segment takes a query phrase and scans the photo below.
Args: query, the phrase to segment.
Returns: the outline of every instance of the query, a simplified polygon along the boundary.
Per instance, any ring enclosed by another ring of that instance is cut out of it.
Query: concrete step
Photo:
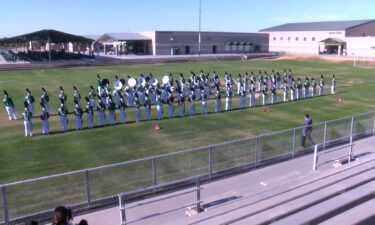
[[[252,194],[231,202],[222,206],[190,218],[178,221],[179,224],[205,224],[216,217],[223,217],[224,215],[228,215],[226,219],[230,220],[231,218],[235,218],[236,216],[230,214],[232,213],[252,205],[280,196],[298,189],[301,189],[306,186],[313,185],[317,189],[324,185],[331,185],[342,180],[344,180],[361,173],[364,171],[372,169],[375,167],[375,156],[369,156],[359,161],[361,162],[355,162],[349,165],[345,165],[339,169],[333,169],[318,173],[314,173],[302,176],[292,182],[287,181],[283,184],[275,188],[273,187],[265,191],[258,193],[252,193]],[[220,222],[219,218],[216,222]],[[277,203],[273,202],[274,206]],[[272,207],[272,204],[267,206]]]
[[[372,199],[359,205],[346,211],[319,224],[322,225],[327,225],[338,224],[343,225],[362,224],[366,224],[370,225],[371,224],[375,224],[375,219],[373,218],[375,215],[375,199]]]
[[[362,185],[354,189],[338,195],[338,196],[329,199],[318,204],[312,206],[280,220],[271,224],[278,225],[301,224],[317,224],[330,218],[336,215],[340,215],[348,209],[352,208],[365,202],[372,198],[374,193],[375,187],[375,181]],[[340,222],[335,224],[341,224]],[[373,210],[372,213],[375,213]]]

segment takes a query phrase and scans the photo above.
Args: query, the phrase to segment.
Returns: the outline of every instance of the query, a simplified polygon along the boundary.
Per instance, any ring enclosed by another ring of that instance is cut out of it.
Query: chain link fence
[[[280,158],[291,158],[297,155],[312,151],[314,143],[306,139],[306,145],[302,148],[302,127],[295,128],[266,134],[255,137],[244,138],[223,143],[192,149],[105,166],[23,181],[0,185],[1,194],[0,217],[1,224],[13,224],[25,221],[31,218],[38,220],[49,218],[54,208],[58,205],[65,205],[77,209],[96,207],[108,204],[107,200],[117,201],[117,194],[158,185],[165,183],[203,175],[209,179],[221,175],[241,171],[245,168],[251,168],[264,163],[273,162]],[[321,144],[325,147],[349,142],[351,136],[355,139],[368,135],[374,135],[375,129],[375,111],[363,114],[319,123],[313,125],[312,139],[317,144]]]

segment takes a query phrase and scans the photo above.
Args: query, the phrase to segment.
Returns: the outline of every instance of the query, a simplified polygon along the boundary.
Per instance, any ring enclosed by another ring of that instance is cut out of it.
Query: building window
[[[276,37],[273,37],[273,41],[276,41]]]
[[[288,41],[292,40],[291,39],[291,37],[288,37]]]
[[[315,37],[312,37],[312,41],[315,41]]]
[[[308,38],[304,37],[304,41],[308,40],[306,39]]]
[[[295,37],[295,40],[298,41],[300,39],[297,37]]]
[[[281,42],[283,39],[283,37],[280,37]]]

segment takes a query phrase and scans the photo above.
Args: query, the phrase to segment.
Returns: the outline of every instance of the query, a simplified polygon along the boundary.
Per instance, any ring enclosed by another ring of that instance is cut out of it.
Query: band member
[[[297,95],[296,99],[299,100],[301,98],[302,92],[302,84],[300,78],[298,78],[297,83]]]
[[[32,120],[32,115],[29,109],[29,108],[26,107],[24,112],[22,113],[22,117],[24,122],[25,132],[25,137],[30,136],[32,136],[32,125],[31,118]]]
[[[264,87],[262,91],[263,102],[262,103],[263,106],[267,105],[267,91],[268,91],[266,87]]]
[[[276,98],[277,96],[275,84],[271,89],[271,103],[274,104],[276,103]]]
[[[283,100],[284,102],[288,102],[288,87],[286,82],[284,82],[283,89]]]
[[[295,99],[295,86],[294,81],[292,81],[290,87],[290,95],[291,101],[294,101]]]
[[[50,112],[49,101],[49,97],[45,89],[46,88],[42,88],[41,103],[43,108],[44,107],[49,114]]]
[[[146,95],[145,100],[143,105],[144,107],[144,120],[146,121],[151,119],[151,115],[150,117],[151,111],[151,102],[147,96]]]
[[[14,108],[14,104],[12,100],[9,96],[6,90],[3,91],[4,95],[3,102],[5,106],[8,116],[9,120],[13,120],[11,119],[17,120],[17,118],[16,113]]]
[[[309,88],[310,86],[309,79],[307,76],[304,83],[304,98],[308,98],[309,96]]]
[[[66,106],[67,96],[64,91],[64,90],[60,85],[60,92],[59,96],[60,104],[63,104],[65,108]]]
[[[195,96],[194,91],[191,91],[190,96],[189,94],[188,101],[190,102],[189,113],[190,116],[195,115]]]
[[[90,89],[88,97],[92,108],[94,109],[95,107],[95,96],[96,98],[95,90],[93,86],[90,86]]]
[[[68,112],[65,106],[63,105],[65,104],[60,104],[60,106],[58,110],[58,114],[60,119],[61,127],[61,128],[63,132],[67,131],[68,118],[67,116]]]
[[[325,84],[324,79],[322,74],[319,82],[319,96],[322,96],[323,94],[324,86]]]
[[[157,95],[156,100],[156,118],[157,120],[161,120],[163,117],[163,105],[162,100],[160,95]]]
[[[49,134],[49,124],[48,120],[50,116],[50,115],[46,108],[44,107],[43,106],[42,111],[40,114],[40,117],[42,125],[42,130],[43,134]]]
[[[101,100],[103,99],[99,99],[98,102],[97,106],[98,118],[98,125],[100,126],[104,126],[105,124],[105,120],[106,116],[105,112],[106,108],[105,103]]]
[[[140,103],[138,98],[135,98],[134,103],[134,111],[135,115],[134,119],[135,117],[135,122],[139,122],[140,120]]]
[[[168,116],[169,118],[173,118],[174,116],[174,107],[173,102],[174,104],[174,99],[172,95],[170,94],[168,98],[168,102],[167,100],[168,106]]]
[[[75,129],[78,130],[82,129],[82,118],[83,112],[79,104],[76,104],[74,110],[73,109],[74,114],[75,124]]]
[[[311,94],[312,92],[311,96],[314,97],[316,96],[316,85],[317,87],[316,82],[314,78],[312,78],[311,87]]]
[[[73,95],[74,103],[80,105],[81,96],[76,87],[74,85],[73,87],[74,91]]]
[[[221,110],[221,96],[220,91],[218,87],[218,85],[216,90],[215,97],[215,112],[220,112]]]
[[[242,78],[241,74],[238,74],[237,83],[237,95],[240,95],[240,92],[242,84]]]
[[[182,117],[185,115],[185,98],[184,96],[180,96],[182,97],[178,100],[179,110],[179,116]]]
[[[336,84],[335,75],[333,75],[331,83],[331,94],[335,94],[336,88]]]
[[[29,110],[29,111],[31,114],[32,117],[34,114],[34,104],[35,100],[33,96],[32,96],[30,91],[27,87],[26,89],[25,104],[25,105]]]
[[[225,94],[226,99],[226,103],[225,110],[227,111],[232,110],[232,91],[228,90],[227,90]]]
[[[110,97],[107,97],[108,109],[108,123],[109,125],[113,125],[115,124],[116,116],[115,112],[116,108],[115,102],[114,104],[112,100]]]
[[[241,86],[240,89],[240,109],[243,109],[245,107],[245,103],[246,93],[243,86]]]
[[[86,104],[85,108],[87,123],[87,128],[92,128],[93,126],[94,111],[94,107],[92,105],[91,100],[87,97],[84,99],[86,100]]]
[[[126,104],[124,98],[121,98],[120,101],[120,122],[123,124],[127,123],[126,122]]]
[[[204,90],[202,90],[201,101],[201,114],[207,114],[207,95]]]
[[[255,94],[256,88],[255,90],[255,85],[251,85],[249,92],[250,92],[249,101],[249,105],[250,107],[254,107],[255,105]]]

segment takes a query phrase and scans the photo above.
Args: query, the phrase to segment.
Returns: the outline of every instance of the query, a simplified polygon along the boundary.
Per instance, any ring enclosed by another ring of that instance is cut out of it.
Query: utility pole
[[[201,53],[201,0],[199,0],[199,24],[198,39],[198,54],[200,57]]]

